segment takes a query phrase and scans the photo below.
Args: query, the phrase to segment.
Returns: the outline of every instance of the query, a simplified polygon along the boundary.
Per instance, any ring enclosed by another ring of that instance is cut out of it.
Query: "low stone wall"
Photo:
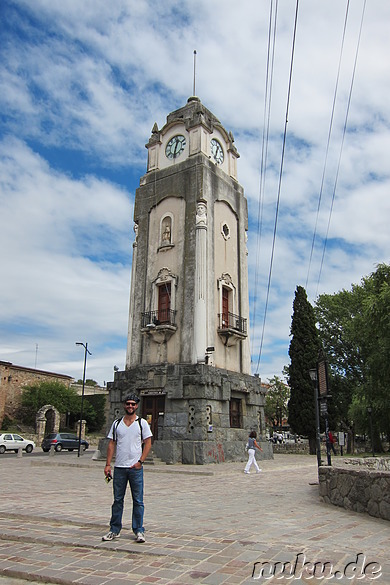
[[[390,457],[367,457],[363,458],[347,458],[343,460],[346,465],[351,465],[368,469],[376,470],[381,471],[390,471]]]
[[[309,445],[306,441],[306,443],[281,443],[283,444],[277,443],[272,443],[273,452],[283,454],[309,454]]]
[[[372,516],[378,517],[386,520],[390,520],[390,471],[376,471],[365,468],[361,465],[358,469],[347,469],[336,467],[326,467],[324,466],[319,468],[319,482],[320,496],[324,502],[329,503],[351,510],[358,512],[366,512]]]

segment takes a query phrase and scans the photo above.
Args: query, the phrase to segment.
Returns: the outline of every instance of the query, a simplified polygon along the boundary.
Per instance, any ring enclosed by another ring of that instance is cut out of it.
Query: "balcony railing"
[[[151,311],[142,313],[142,318],[141,327],[145,328],[149,326],[170,325],[174,326],[176,325],[175,321],[176,311],[168,309],[161,309],[163,310]]]
[[[218,327],[220,330],[224,330],[228,329],[235,330],[242,334],[247,335],[247,319],[243,318],[239,316],[229,312],[230,313],[223,313],[218,315],[219,324]]]

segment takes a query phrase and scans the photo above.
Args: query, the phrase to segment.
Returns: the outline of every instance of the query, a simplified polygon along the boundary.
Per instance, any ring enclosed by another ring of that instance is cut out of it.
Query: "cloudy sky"
[[[113,366],[123,369],[125,362],[133,228],[133,203],[140,176],[146,172],[146,144],[155,121],[161,128],[170,112],[184,105],[193,92],[193,52],[196,48],[196,94],[234,136],[239,155],[238,175],[249,203],[249,265],[253,367],[264,380],[281,373],[288,360],[292,306],[296,285],[305,286],[311,303],[319,293],[333,293],[357,283],[381,262],[389,263],[390,243],[390,132],[390,3],[382,0],[312,0],[300,0],[296,14],[296,0],[232,0],[156,1],[146,0],[0,0],[0,360],[82,378],[83,349],[74,342],[87,342],[92,355],[88,357],[87,376],[102,384],[113,379]],[[269,38],[272,51],[267,59]]]

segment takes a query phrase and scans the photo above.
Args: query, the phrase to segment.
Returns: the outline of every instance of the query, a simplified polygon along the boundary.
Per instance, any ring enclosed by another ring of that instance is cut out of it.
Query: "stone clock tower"
[[[151,424],[154,437],[153,448],[155,455],[168,462],[201,463],[245,458],[244,444],[249,430],[264,433],[264,396],[259,378],[250,375],[250,353],[248,331],[249,306],[246,238],[248,226],[247,205],[243,190],[237,180],[237,160],[239,156],[232,136],[197,97],[190,97],[185,106],[168,115],[166,123],[160,130],[156,123],[146,147],[148,151],[147,173],[142,177],[135,196],[133,257],[132,266],[126,371],[116,372],[114,382],[110,384],[111,415],[122,413],[121,401],[125,393],[132,391],[141,396],[141,413]]]

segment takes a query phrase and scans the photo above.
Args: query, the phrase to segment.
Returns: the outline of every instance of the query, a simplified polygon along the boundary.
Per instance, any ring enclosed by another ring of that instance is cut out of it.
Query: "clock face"
[[[166,146],[165,152],[166,156],[170,159],[174,159],[178,157],[183,151],[186,143],[186,138],[182,135],[176,135],[170,139]]]
[[[224,154],[223,149],[221,145],[217,140],[213,138],[211,141],[211,153],[213,158],[217,164],[222,164],[224,159]]]

